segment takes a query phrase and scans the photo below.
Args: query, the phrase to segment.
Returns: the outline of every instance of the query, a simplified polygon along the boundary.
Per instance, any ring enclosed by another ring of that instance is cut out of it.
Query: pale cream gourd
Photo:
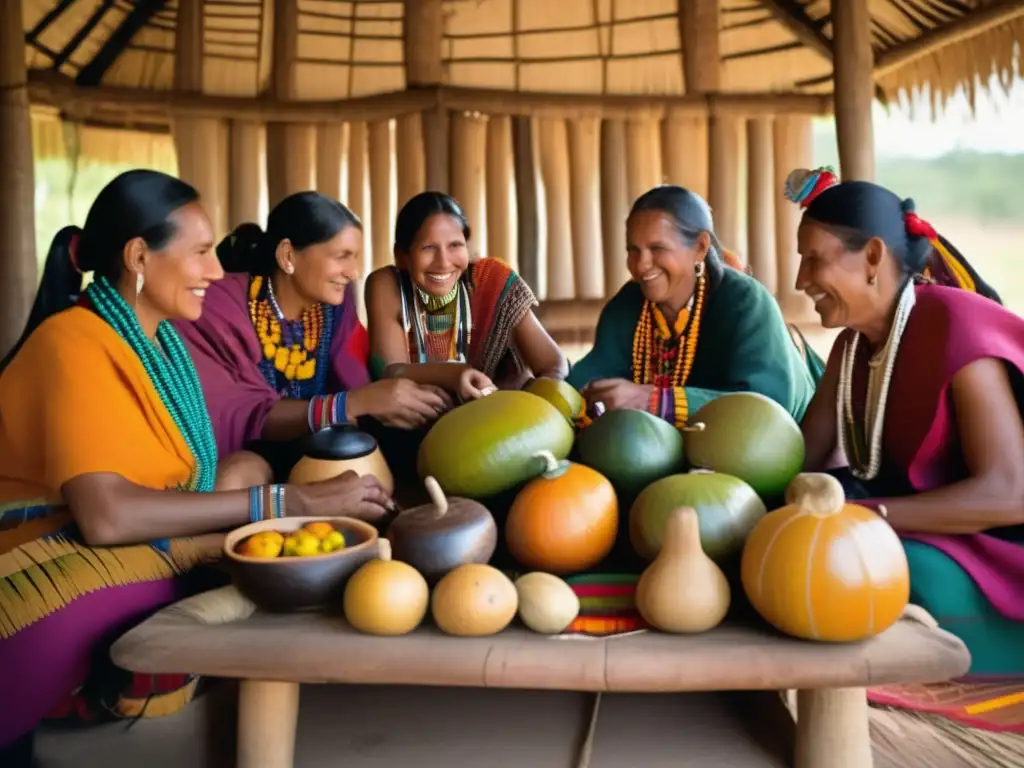
[[[429,588],[425,579],[416,569],[406,563],[392,560],[390,544],[387,539],[379,539],[379,558],[368,562],[352,575],[344,591],[344,614],[350,625],[358,631],[368,634],[384,636],[395,636],[407,634],[419,626],[426,614],[429,602]]]
[[[310,484],[331,479],[351,470],[360,476],[372,475],[376,478],[386,493],[390,495],[394,493],[394,479],[390,469],[379,447],[368,455],[354,459],[338,460],[318,459],[306,456],[299,460],[290,473],[289,482],[295,484]]]
[[[442,632],[453,636],[474,637],[493,635],[505,629],[515,616],[518,606],[518,598],[515,586],[505,574],[489,565],[470,563],[457,567],[444,576],[435,587],[431,599],[431,610],[435,623]]]
[[[704,552],[701,546],[698,515],[692,507],[681,507],[672,513],[667,523],[661,551],[653,562],[644,572],[638,582],[635,599],[638,612],[653,628],[672,633],[697,633],[709,630],[719,625],[727,614],[731,599],[731,591],[724,573]]]
[[[518,597],[518,609],[519,617],[528,628],[541,634],[559,634],[569,627],[579,614],[580,606],[579,598],[565,581],[551,574],[537,571],[526,574],[516,580],[515,586]]]

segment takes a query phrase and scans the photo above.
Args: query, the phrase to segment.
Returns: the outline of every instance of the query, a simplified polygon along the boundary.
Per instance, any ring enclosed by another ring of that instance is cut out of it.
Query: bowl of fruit
[[[345,586],[350,576],[362,565],[378,556],[379,539],[377,530],[367,522],[345,517],[320,518],[308,517],[292,517],[260,521],[240,527],[227,534],[223,547],[226,564],[236,587],[260,608],[272,612],[288,612],[318,609],[341,604]]]

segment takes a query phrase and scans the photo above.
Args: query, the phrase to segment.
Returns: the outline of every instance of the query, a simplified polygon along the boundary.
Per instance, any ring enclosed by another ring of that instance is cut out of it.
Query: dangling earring
[[[877,277],[874,275],[870,275],[867,280],[868,284],[874,286],[877,282]]]
[[[705,265],[704,261],[698,261],[695,265],[695,274],[697,279],[699,280],[703,278],[705,274]]]
[[[293,274],[294,270],[294,266],[292,264],[288,264],[285,268],[285,272],[289,275]]]
[[[141,271],[137,273],[136,288],[136,299],[140,295],[144,285],[144,277]]]

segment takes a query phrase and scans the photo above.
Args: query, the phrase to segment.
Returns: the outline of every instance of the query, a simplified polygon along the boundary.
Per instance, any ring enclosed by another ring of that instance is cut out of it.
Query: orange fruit
[[[306,524],[303,529],[314,536],[319,540],[323,540],[336,531],[331,523],[324,521],[315,521]]]
[[[263,531],[246,538],[239,546],[237,550],[239,554],[250,557],[270,559],[278,557],[281,553],[284,543],[284,537],[278,531]]]

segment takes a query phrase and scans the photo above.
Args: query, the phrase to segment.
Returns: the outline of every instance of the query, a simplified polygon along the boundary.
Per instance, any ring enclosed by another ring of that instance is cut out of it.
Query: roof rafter
[[[833,52],[832,41],[822,33],[822,24],[809,17],[802,3],[792,0],[762,0],[762,4],[802,43],[829,61],[833,60]]]
[[[87,20],[65,45],[53,60],[52,69],[59,70],[71,57],[99,24],[103,18],[114,6],[114,0],[104,0],[96,8]]]
[[[108,70],[128,46],[139,31],[154,15],[165,7],[168,0],[137,0],[132,9],[125,17],[121,24],[112,32],[96,55],[82,69],[77,76],[76,83],[83,86],[94,86],[99,84]]]

